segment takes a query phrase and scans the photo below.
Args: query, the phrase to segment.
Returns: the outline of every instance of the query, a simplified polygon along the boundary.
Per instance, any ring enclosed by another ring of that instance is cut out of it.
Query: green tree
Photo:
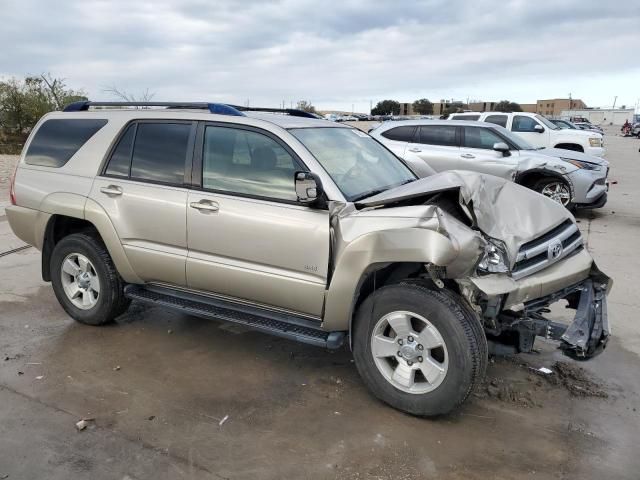
[[[521,106],[517,103],[506,100],[502,100],[495,105],[494,111],[505,112],[521,112],[522,110]]]
[[[377,103],[375,107],[371,111],[371,115],[388,115],[390,114],[395,115],[399,115],[400,111],[400,102],[393,100],[384,100]]]
[[[0,127],[5,131],[20,133],[26,133],[33,127],[42,115],[53,110],[61,110],[67,104],[75,101],[86,100],[85,92],[72,90],[67,88],[64,79],[54,78],[49,74],[44,74],[38,77],[33,76],[27,77],[23,80],[19,80],[14,77],[7,80],[0,81]]]
[[[426,99],[427,98],[424,98],[414,101],[412,106],[415,113],[423,115],[429,115],[433,114],[433,103]]]

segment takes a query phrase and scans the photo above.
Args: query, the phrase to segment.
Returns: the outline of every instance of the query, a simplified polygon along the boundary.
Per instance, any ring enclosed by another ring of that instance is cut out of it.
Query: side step
[[[204,318],[213,318],[243,325],[259,331],[309,344],[331,349],[337,349],[342,345],[345,337],[345,332],[329,332],[322,330],[311,320],[293,315],[250,306],[219,299],[161,287],[136,285],[130,284],[125,287],[125,295],[130,299],[183,312],[192,315]]]

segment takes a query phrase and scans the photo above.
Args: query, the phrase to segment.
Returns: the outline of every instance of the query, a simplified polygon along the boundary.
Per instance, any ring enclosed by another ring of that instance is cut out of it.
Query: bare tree
[[[155,92],[151,92],[148,87],[142,92],[140,96],[137,96],[129,92],[120,89],[114,85],[103,89],[102,91],[111,95],[123,101],[130,102],[147,102],[152,100],[155,95]]]

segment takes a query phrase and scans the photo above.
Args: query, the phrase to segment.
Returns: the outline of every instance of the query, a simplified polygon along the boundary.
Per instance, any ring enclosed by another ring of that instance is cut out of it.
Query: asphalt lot
[[[329,352],[223,324],[136,305],[113,326],[98,328],[75,324],[60,308],[49,285],[40,280],[40,254],[32,248],[0,257],[0,479],[210,479],[280,478],[393,479],[433,478],[444,479],[638,479],[640,432],[640,260],[637,252],[640,229],[640,140],[617,137],[611,129],[606,139],[612,182],[609,202],[602,210],[578,212],[579,225],[600,268],[615,280],[608,306],[614,337],[602,356],[581,365],[562,357],[552,345],[539,340],[539,353],[508,359],[494,359],[490,365],[486,384],[456,413],[436,420],[413,418],[375,401],[360,381],[348,351]],[[0,254],[22,244],[12,234],[0,208]],[[14,157],[0,157],[0,207],[7,205],[7,180]],[[530,368],[554,367],[555,373],[543,378]],[[78,433],[74,423],[83,418],[92,418],[87,429]]]

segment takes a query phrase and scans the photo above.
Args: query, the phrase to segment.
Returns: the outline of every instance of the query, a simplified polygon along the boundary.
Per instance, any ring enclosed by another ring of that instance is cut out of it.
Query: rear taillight
[[[17,166],[16,164],[10,183],[10,194],[9,192],[11,206],[12,205],[16,205],[17,203],[15,191],[15,185],[17,170]]]

